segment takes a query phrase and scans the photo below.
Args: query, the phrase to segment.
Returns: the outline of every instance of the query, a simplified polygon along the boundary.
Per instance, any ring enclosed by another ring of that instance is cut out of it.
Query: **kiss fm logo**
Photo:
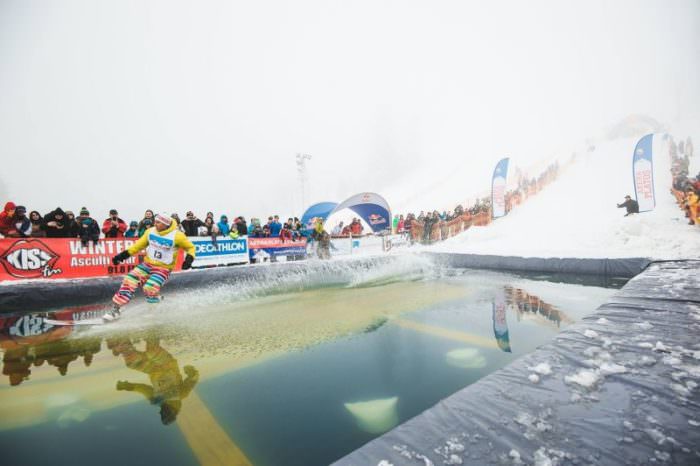
[[[8,274],[16,278],[24,279],[29,278],[43,278],[62,273],[62,270],[54,268],[59,258],[49,247],[39,240],[32,239],[30,240],[19,240],[14,243],[5,251],[0,256],[0,261]]]

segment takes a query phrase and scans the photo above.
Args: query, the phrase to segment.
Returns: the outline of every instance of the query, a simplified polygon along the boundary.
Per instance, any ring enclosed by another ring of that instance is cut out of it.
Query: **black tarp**
[[[450,267],[486,269],[505,271],[550,273],[555,274],[588,274],[608,278],[630,278],[635,276],[648,266],[650,260],[645,258],[595,259],[563,258],[544,258],[488,255],[445,253],[425,253],[436,260]]]
[[[700,261],[654,263],[588,317],[564,330],[553,342],[467,387],[428,410],[336,462],[338,466],[358,465],[527,464],[553,465],[562,464],[700,464]],[[551,374],[537,374],[537,367],[543,363],[550,365]]]

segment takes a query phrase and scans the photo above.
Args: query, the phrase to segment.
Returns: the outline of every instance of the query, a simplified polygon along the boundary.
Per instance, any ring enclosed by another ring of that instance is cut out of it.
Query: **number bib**
[[[155,228],[152,228],[149,234],[149,244],[146,251],[148,257],[152,260],[167,264],[172,264],[174,259],[175,245],[175,236],[178,230],[174,230],[165,236],[160,236]]]

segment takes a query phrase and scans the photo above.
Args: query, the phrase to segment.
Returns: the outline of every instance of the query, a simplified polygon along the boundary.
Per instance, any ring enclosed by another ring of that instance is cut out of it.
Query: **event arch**
[[[324,222],[332,215],[345,209],[349,209],[366,222],[375,233],[391,228],[391,211],[387,201],[380,195],[376,193],[364,192],[352,196],[339,204],[331,202],[324,202],[315,204],[308,208],[302,217],[302,223],[309,228],[309,223],[315,218],[321,218]]]

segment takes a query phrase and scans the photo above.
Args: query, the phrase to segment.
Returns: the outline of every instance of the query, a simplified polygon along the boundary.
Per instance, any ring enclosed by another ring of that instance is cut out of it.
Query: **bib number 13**
[[[153,255],[155,260],[156,259],[158,260],[162,259],[163,255],[161,251],[154,251]]]

